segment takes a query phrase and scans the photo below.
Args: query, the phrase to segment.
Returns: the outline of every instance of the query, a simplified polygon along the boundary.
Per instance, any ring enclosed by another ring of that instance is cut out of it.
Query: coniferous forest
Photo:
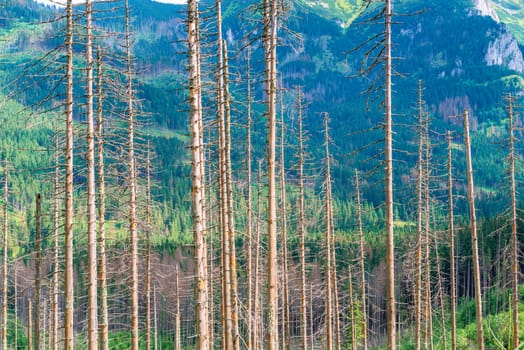
[[[524,288],[522,275],[522,159],[524,68],[524,5],[514,0],[321,0],[188,0],[178,4],[143,0],[57,1],[3,0],[0,4],[0,227],[1,275],[0,349],[130,349],[221,350],[520,349],[524,343]]]

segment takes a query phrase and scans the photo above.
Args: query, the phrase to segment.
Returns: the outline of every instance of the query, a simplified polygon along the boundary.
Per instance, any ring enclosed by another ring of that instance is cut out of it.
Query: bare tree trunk
[[[449,222],[450,257],[450,302],[451,324],[451,337],[452,339],[451,350],[456,350],[457,346],[456,321],[456,284],[455,261],[455,243],[454,220],[453,195],[453,178],[452,171],[453,167],[452,162],[452,137],[450,132],[448,131],[447,135],[448,147],[448,188]]]
[[[468,197],[470,212],[470,223],[473,257],[473,267],[475,290],[476,318],[477,324],[477,340],[478,350],[484,350],[484,335],[482,321],[483,317],[482,312],[482,297],[479,261],[477,226],[475,208],[475,195],[473,179],[473,175],[471,153],[471,146],[469,128],[469,118],[468,111],[464,111],[464,131],[467,167],[468,189]]]
[[[430,223],[430,169],[429,165],[430,159],[430,146],[431,148],[429,137],[429,120],[426,115],[423,126],[424,154],[424,174],[423,178],[424,192],[424,228],[425,238],[424,237],[425,250],[425,313],[426,311],[425,320],[427,324],[425,343],[425,347],[433,350],[433,318],[431,284],[430,278],[431,276],[431,267],[430,263],[431,259],[430,252],[430,246],[431,242],[430,233],[431,230]]]
[[[59,339],[58,331],[59,327],[59,280],[60,262],[59,258],[60,254],[59,238],[60,220],[60,201],[59,197],[60,191],[60,165],[59,142],[59,136],[58,121],[55,130],[55,166],[54,181],[53,208],[53,267],[52,290],[52,349],[54,350],[58,349]]]
[[[507,101],[508,102],[509,132],[510,150],[509,159],[511,190],[511,228],[512,272],[512,323],[513,349],[517,349],[519,345],[519,315],[518,306],[520,298],[518,281],[519,275],[519,245],[517,229],[517,222],[518,218],[517,211],[517,205],[515,169],[516,162],[515,149],[514,122],[513,97],[508,96]]]
[[[146,168],[146,207],[146,284],[145,288],[146,300],[146,350],[151,350],[151,276],[152,272],[151,261],[151,232],[152,228],[151,223],[151,148],[150,141],[148,141]]]
[[[280,106],[281,122],[280,153],[280,181],[281,201],[280,206],[282,242],[281,241],[282,257],[283,291],[283,315],[284,323],[282,324],[283,336],[284,341],[283,346],[283,350],[290,350],[291,346],[290,331],[290,317],[289,294],[288,267],[287,234],[287,217],[286,206],[287,206],[285,174],[285,152],[284,148],[285,142],[285,135],[284,112],[282,91],[283,89],[281,82],[279,102]]]
[[[28,316],[28,325],[27,334],[28,350],[33,350],[33,337],[32,317],[32,312],[33,304],[32,306],[32,301],[29,297],[28,302],[28,310],[27,308]]]
[[[97,103],[97,119],[98,173],[98,248],[99,252],[98,257],[98,276],[100,292],[100,309],[101,317],[99,327],[100,350],[109,350],[108,329],[109,324],[108,305],[107,277],[106,258],[106,230],[105,226],[106,204],[105,175],[104,153],[103,116],[103,77],[102,58],[100,48],[97,53],[97,70],[98,80]]]
[[[310,304],[309,302],[310,307],[309,311],[310,315],[310,334],[311,342],[310,340],[311,346],[311,350],[314,350],[315,346],[314,324],[314,320],[313,303],[313,286],[314,285],[310,284]]]
[[[18,282],[18,278],[17,265],[15,261],[13,272],[14,277],[13,275],[14,282],[13,280],[14,294],[14,324],[17,325],[17,326],[14,327],[14,343],[15,349],[18,349],[18,288],[17,284]],[[53,350],[58,349],[54,347],[52,347]]]
[[[357,216],[359,235],[359,244],[360,256],[359,260],[361,276],[361,295],[362,329],[362,345],[364,350],[367,350],[368,346],[367,327],[368,318],[367,315],[367,296],[365,264],[364,236],[363,228],[362,213],[361,197],[360,186],[359,173],[357,169],[355,172],[355,180],[357,196]]]
[[[73,233],[74,215],[73,192],[73,30],[73,0],[67,0],[66,10],[67,14],[66,45],[66,113],[66,146],[65,150],[66,164],[65,187],[65,234],[64,238],[65,250],[65,273],[64,292],[65,304],[64,327],[64,350],[72,350],[74,347],[74,310],[73,252]]]
[[[94,62],[92,50],[92,5],[91,0],[86,0],[85,4],[86,26],[86,106],[86,116],[87,130],[86,137],[87,149],[86,153],[87,171],[87,240],[88,247],[87,251],[88,255],[88,304],[87,308],[88,318],[88,350],[98,350],[98,326],[97,263],[97,243],[96,220],[95,167],[94,128],[94,109],[93,76]]]
[[[8,213],[9,187],[8,189],[9,173],[8,168],[9,164],[7,159],[4,164],[4,195],[3,218],[3,254],[2,277],[2,341],[1,343],[2,349],[7,349],[7,335],[8,313],[7,315],[8,307],[8,299],[7,301],[8,293],[8,234],[9,230]]]
[[[238,287],[236,263],[235,230],[233,192],[231,154],[231,115],[229,85],[228,54],[226,40],[223,41],[224,59],[224,90],[225,112],[225,158],[226,162],[225,166],[226,174],[227,207],[228,227],[227,226],[230,253],[229,260],[231,287],[231,309],[232,331],[232,346],[234,350],[240,350],[240,339],[238,313]]]
[[[254,263],[254,315],[253,322],[254,326],[253,333],[253,348],[257,350],[262,349],[262,346],[259,344],[261,340],[260,325],[263,321],[263,318],[261,317],[262,309],[260,294],[260,279],[261,281],[260,272],[260,253],[261,249],[260,244],[261,229],[262,201],[262,185],[261,181],[262,177],[261,161],[258,162],[257,191],[257,223],[255,235],[254,252],[255,252]]]
[[[181,335],[180,322],[180,308],[179,287],[179,279],[178,268],[175,267],[175,297],[176,301],[175,312],[175,350],[181,350],[181,338],[180,340]]]
[[[39,350],[41,344],[40,337],[41,339],[40,330],[40,321],[41,313],[40,315],[41,283],[41,270],[42,256],[41,247],[42,243],[41,234],[41,196],[39,192],[36,196],[35,232],[35,291],[35,314],[35,327],[34,331],[35,339],[35,350]]]
[[[276,66],[277,26],[277,9],[278,5],[276,0],[264,0],[264,8],[263,21],[264,25],[263,34],[265,53],[265,88],[267,100],[266,105],[267,127],[267,156],[268,200],[267,216],[268,246],[267,267],[268,271],[267,284],[267,308],[268,312],[267,317],[267,346],[268,350],[278,350],[278,323],[277,316],[278,312],[277,287],[277,245],[276,222],[276,196],[275,173],[276,133]]]
[[[205,177],[203,163],[202,124],[202,118],[200,72],[200,52],[198,13],[197,0],[188,0],[188,31],[189,65],[190,129],[192,164],[192,207],[194,236],[195,280],[195,299],[196,333],[197,339],[196,350],[209,350],[209,339],[208,308],[207,263],[205,215],[203,206],[205,195],[204,187]]]
[[[415,350],[420,350],[421,346],[421,332],[422,288],[422,255],[423,233],[423,229],[422,225],[423,221],[423,200],[422,196],[423,176],[423,164],[424,160],[423,147],[424,147],[423,140],[424,111],[423,109],[424,103],[422,99],[422,82],[419,80],[418,93],[418,153],[417,176],[417,232],[416,267],[416,280],[414,293],[415,295]]]
[[[385,0],[385,79],[385,98],[384,102],[385,110],[385,170],[386,218],[386,258],[387,276],[386,280],[387,300],[387,336],[388,350],[394,350],[396,347],[396,316],[395,293],[395,266],[394,243],[394,221],[393,198],[393,169],[392,140],[393,136],[392,129],[392,61],[391,48],[392,0]]]
[[[330,196],[331,190],[330,167],[329,139],[328,124],[329,117],[327,113],[324,113],[325,143],[325,161],[326,165],[325,174],[325,216],[326,226],[325,230],[326,254],[326,270],[325,275],[326,289],[325,308],[326,336],[326,346],[328,350],[333,350],[333,311],[332,309],[333,305],[332,298],[333,294],[332,277],[332,243],[331,245],[332,237],[332,224],[329,201],[331,200]]]
[[[247,199],[246,222],[247,248],[247,311],[248,315],[247,340],[247,346],[248,350],[254,349],[255,345],[253,341],[253,332],[256,325],[254,324],[253,309],[254,300],[253,293],[253,251],[252,210],[252,178],[252,156],[251,133],[252,118],[251,103],[251,63],[250,65],[251,53],[250,48],[248,48],[247,63],[247,74],[246,78],[247,82],[247,146],[246,154],[247,186]]]
[[[153,310],[154,338],[154,350],[158,350],[158,338],[157,309],[157,307],[156,286],[154,286],[153,289]]]
[[[349,290],[349,294],[348,298],[349,298],[350,319],[351,341],[351,350],[355,350],[357,349],[356,338],[356,327],[355,312],[353,292],[353,285],[352,278],[351,263],[348,267],[348,278]]]
[[[135,98],[133,88],[133,79],[131,49],[130,9],[128,0],[126,0],[125,31],[126,67],[126,77],[127,127],[128,166],[129,206],[129,227],[130,247],[131,263],[130,261],[131,277],[131,342],[131,346],[132,350],[138,350],[139,330],[139,311],[138,288],[138,250],[137,227],[137,199],[135,153]]]
[[[306,271],[305,248],[306,227],[305,212],[304,178],[304,160],[305,154],[304,143],[303,120],[303,94],[300,86],[297,90],[298,113],[299,135],[299,228],[299,248],[300,270],[300,283],[301,301],[300,305],[301,335],[301,350],[307,350],[307,310],[306,287]]]
[[[437,240],[435,239],[434,245],[436,261],[437,273],[437,277],[438,281],[437,282],[438,288],[439,302],[441,318],[442,336],[443,350],[447,350],[447,336],[445,312],[444,298],[443,293],[444,295],[443,287],[441,271],[441,262],[439,252],[439,246]],[[434,214],[432,218],[435,218]]]

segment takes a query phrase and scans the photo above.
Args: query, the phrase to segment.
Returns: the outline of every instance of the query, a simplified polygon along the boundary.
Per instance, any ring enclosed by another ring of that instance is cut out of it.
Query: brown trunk
[[[73,193],[73,106],[73,4],[73,0],[67,0],[66,10],[67,14],[66,45],[66,113],[66,145],[65,149],[66,165],[65,188],[65,233],[64,237],[65,251],[65,265],[64,296],[65,307],[64,314],[64,350],[72,350],[74,347],[74,297],[73,263],[73,232],[74,216]]]
[[[301,294],[300,303],[300,312],[301,346],[302,346],[301,350],[307,350],[307,311],[306,288],[306,271],[305,248],[306,227],[305,210],[304,179],[304,160],[305,154],[304,143],[303,120],[303,94],[300,87],[297,90],[298,113],[299,133],[299,229],[299,248],[300,270],[300,290]]]
[[[105,217],[106,212],[105,177],[103,121],[103,81],[102,58],[100,48],[97,53],[97,73],[98,77],[97,106],[97,136],[98,156],[97,160],[98,164],[98,240],[98,256],[99,260],[98,275],[98,279],[100,290],[100,309],[101,317],[99,327],[100,350],[109,350],[108,331],[108,325],[109,321],[108,310],[108,302],[106,256],[106,240]]]
[[[396,347],[396,315],[395,292],[395,266],[394,243],[394,221],[393,198],[393,166],[392,141],[393,137],[392,126],[392,59],[391,48],[392,0],[385,0],[385,83],[385,98],[384,102],[385,110],[385,171],[386,217],[386,258],[387,276],[386,280],[387,300],[387,338],[388,350],[394,350]]]
[[[333,305],[332,298],[333,294],[332,277],[333,273],[332,262],[332,222],[330,208],[331,179],[330,178],[330,155],[329,150],[328,115],[326,112],[324,115],[325,139],[325,162],[326,166],[325,173],[325,224],[325,229],[326,269],[325,274],[326,292],[325,304],[326,340],[326,346],[328,350],[333,349]]]
[[[195,304],[196,326],[196,350],[209,350],[209,338],[208,309],[207,262],[205,217],[203,204],[205,196],[204,185],[205,179],[203,159],[202,128],[202,117],[200,71],[200,46],[199,37],[198,6],[196,0],[187,0],[188,19],[189,77],[190,131],[192,162],[192,207],[194,238],[195,282]]]
[[[464,111],[464,132],[466,155],[468,187],[468,197],[470,212],[470,217],[471,243],[473,254],[473,267],[475,291],[476,317],[477,325],[477,342],[478,350],[484,350],[484,334],[482,322],[483,317],[482,312],[482,304],[480,270],[479,261],[477,226],[475,208],[475,196],[472,165],[471,146],[469,128],[469,118],[468,111]]]
[[[355,180],[357,196],[357,215],[359,235],[359,241],[360,259],[359,259],[361,278],[361,290],[362,334],[362,345],[364,350],[367,350],[368,346],[367,327],[367,298],[366,283],[365,260],[364,237],[362,215],[361,195],[360,188],[359,172],[356,169],[355,174]]]
[[[268,180],[267,211],[268,249],[267,258],[267,269],[268,273],[267,282],[267,317],[266,340],[268,350],[278,350],[278,324],[277,275],[278,271],[277,262],[276,205],[275,165],[276,141],[276,59],[277,31],[277,9],[278,5],[276,0],[264,0],[263,31],[265,54],[265,90],[267,98],[266,103],[267,131],[267,176]]]
[[[32,300],[28,298],[28,310],[27,308],[28,315],[28,319],[27,338],[28,350],[33,350],[33,338],[32,313],[32,307],[33,309]]]
[[[518,306],[520,298],[518,281],[519,283],[519,245],[517,227],[518,216],[517,213],[517,195],[515,173],[515,147],[514,124],[513,97],[510,96],[507,98],[508,106],[507,105],[509,120],[509,132],[510,150],[509,159],[511,190],[511,234],[512,278],[512,323],[513,349],[517,349],[519,345],[519,315]]]
[[[35,340],[35,350],[39,350],[41,345],[40,324],[40,320],[41,316],[40,312],[41,308],[41,275],[42,253],[41,248],[42,244],[41,231],[41,196],[39,193],[36,195],[35,234],[35,302],[35,306],[34,304],[35,312],[34,314],[35,318],[34,332]]]
[[[88,246],[87,250],[88,260],[88,303],[87,307],[88,319],[88,350],[98,350],[98,326],[97,263],[97,243],[96,220],[95,167],[94,124],[93,68],[94,63],[92,49],[92,5],[91,0],[86,0],[85,4],[86,26],[86,122],[87,126],[86,139],[87,149],[86,153],[87,179],[87,242]]]
[[[2,336],[1,349],[7,349],[7,335],[8,313],[7,315],[8,307],[8,299],[7,301],[8,293],[8,234],[9,230],[8,221],[8,202],[9,198],[8,183],[8,178],[9,174],[8,169],[9,163],[5,160],[4,167],[4,195],[3,218],[3,254],[2,277]]]
[[[290,332],[290,318],[289,295],[288,268],[287,234],[287,218],[286,207],[287,203],[285,183],[285,151],[284,147],[285,141],[285,135],[284,112],[282,92],[283,88],[281,85],[280,90],[279,99],[281,119],[280,155],[280,181],[281,201],[280,205],[281,227],[281,235],[282,239],[281,243],[282,255],[283,293],[282,297],[283,301],[283,322],[282,326],[283,334],[283,350],[290,350],[291,345]]]
[[[449,222],[450,257],[450,302],[451,324],[451,338],[452,342],[451,346],[451,350],[456,350],[457,346],[456,321],[456,284],[455,261],[455,243],[454,220],[453,195],[453,176],[452,171],[453,167],[452,162],[452,139],[451,134],[448,130],[447,136],[448,146],[448,188]]]

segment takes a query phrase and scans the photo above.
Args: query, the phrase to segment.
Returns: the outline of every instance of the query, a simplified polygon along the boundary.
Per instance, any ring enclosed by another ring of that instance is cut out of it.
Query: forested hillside
[[[1,348],[56,349],[275,349],[462,348],[518,348],[524,338],[520,320],[521,220],[521,143],[523,121],[520,100],[524,83],[524,8],[519,2],[482,0],[380,1],[357,0],[237,1],[188,0],[187,5],[171,5],[145,0],[69,2],[50,7],[27,0],[6,0],[0,8],[0,151],[2,190]]]

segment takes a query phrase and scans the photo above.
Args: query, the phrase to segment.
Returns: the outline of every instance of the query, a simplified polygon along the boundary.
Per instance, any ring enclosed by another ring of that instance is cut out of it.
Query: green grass
[[[516,37],[520,44],[524,44],[524,6],[522,6],[521,0],[490,0],[491,5],[493,6],[500,20],[508,26],[511,31]]]

